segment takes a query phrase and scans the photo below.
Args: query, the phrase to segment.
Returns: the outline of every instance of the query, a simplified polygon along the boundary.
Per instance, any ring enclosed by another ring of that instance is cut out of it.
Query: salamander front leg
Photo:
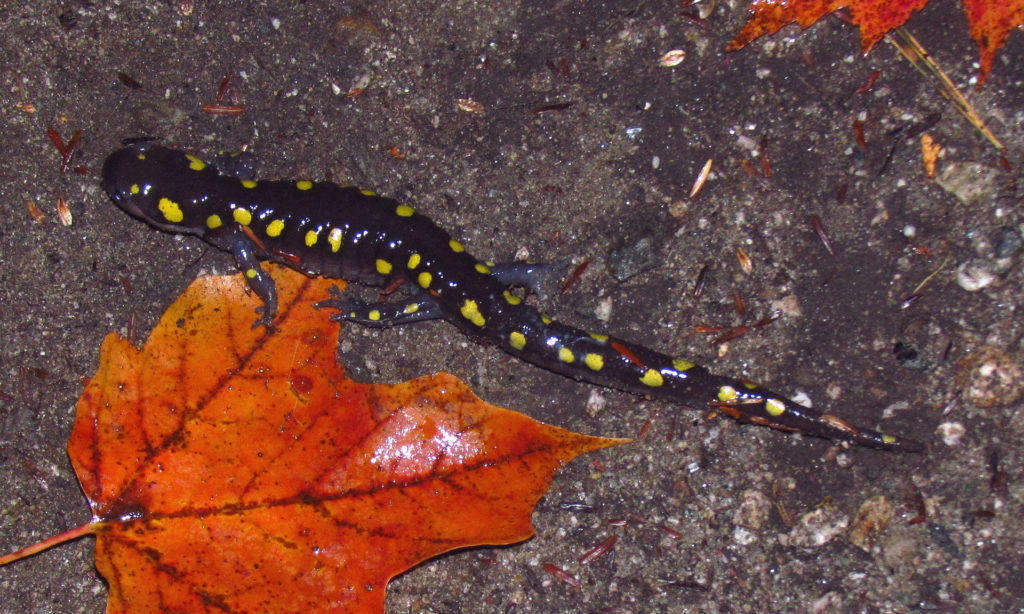
[[[400,302],[389,302],[367,303],[346,297],[336,288],[330,288],[332,298],[315,304],[316,308],[329,308],[339,311],[329,317],[334,321],[348,321],[375,328],[382,328],[442,318],[443,314],[435,301],[425,296],[416,297]]]
[[[256,180],[258,173],[256,160],[250,153],[243,151],[231,153],[221,152],[214,160],[212,164],[220,174],[242,180]]]
[[[245,276],[250,288],[258,295],[264,304],[255,310],[260,316],[254,323],[252,328],[264,325],[269,333],[273,331],[273,319],[277,312],[278,307],[276,285],[273,279],[263,270],[252,248],[252,244],[245,238],[240,238],[231,245],[231,250],[236,260],[238,266]]]

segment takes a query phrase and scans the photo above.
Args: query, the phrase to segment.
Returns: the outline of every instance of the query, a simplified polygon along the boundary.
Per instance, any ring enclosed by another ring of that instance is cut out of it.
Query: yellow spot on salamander
[[[305,243],[307,247],[313,247],[317,243],[318,239],[318,230],[308,230],[305,236]]]
[[[778,417],[787,411],[783,402],[774,398],[767,398],[764,402],[766,411],[770,416]]]
[[[651,387],[660,387],[663,383],[663,377],[659,372],[653,369],[648,369],[640,379],[641,383]]]
[[[246,209],[240,208],[234,209],[232,214],[235,221],[240,224],[244,226],[248,226],[251,222],[252,216],[251,212]]]
[[[416,303],[409,303],[403,308],[403,313],[408,314],[413,314],[419,310],[419,305]]]
[[[891,444],[896,442],[896,437],[892,436],[893,435],[882,434],[882,440],[884,443]]]
[[[360,191],[363,195],[368,196],[376,196],[376,194],[374,191],[366,189],[360,189]]]
[[[464,251],[464,247],[457,241],[453,239],[449,241],[449,245],[453,252],[460,253]]]
[[[276,237],[280,235],[284,229],[285,225],[283,220],[274,220],[266,227],[266,234],[271,237]]]
[[[607,342],[609,338],[608,335],[596,333],[589,333],[590,337],[599,342],[603,343]]]
[[[566,363],[570,363],[574,362],[575,358],[571,350],[567,348],[563,347],[559,349],[558,357],[560,361]]]
[[[408,259],[407,268],[411,270],[417,268],[421,261],[421,256],[417,253],[412,253]]]
[[[588,353],[585,357],[584,361],[587,366],[594,371],[598,371],[602,369],[604,365],[604,361],[602,356],[598,354],[594,353]]]
[[[247,277],[251,279],[256,277],[258,273],[256,269],[250,268],[245,271],[246,278]]]
[[[503,293],[504,298],[509,304],[513,305],[517,305],[523,302],[520,297],[516,296],[506,289]]]
[[[518,332],[511,332],[509,338],[509,343],[513,348],[517,350],[521,350],[525,347],[526,343],[526,338],[522,333]]]
[[[417,281],[421,288],[427,289],[430,285],[432,280],[432,275],[428,272],[422,272],[417,276]]]
[[[392,269],[392,264],[382,259],[376,259],[375,263],[377,272],[383,275],[387,275],[391,273]]]
[[[140,160],[144,160],[146,159],[146,155],[141,153],[137,155],[137,158]]]
[[[673,359],[673,367],[678,371],[683,372],[687,371],[695,366],[695,364],[691,362],[681,358]]]
[[[250,180],[242,180],[241,183],[242,186],[249,189],[255,188],[258,184],[256,181]]]
[[[545,324],[549,324],[553,321],[552,320],[549,316],[542,314],[541,315],[541,321]]]
[[[206,223],[208,228],[212,230],[217,228],[223,225],[222,220],[219,215],[213,214],[208,217]]]
[[[401,217],[411,217],[414,213],[414,209],[406,204],[401,204],[396,207],[396,214]]]
[[[132,195],[136,195],[140,193],[141,189],[139,185],[137,184],[132,184],[130,187],[130,192]]]
[[[381,318],[381,314],[379,310],[373,309],[368,314],[368,318],[372,321],[379,321]]]
[[[488,267],[481,263],[476,263],[474,267],[476,271],[482,274],[490,274],[491,270]]]
[[[296,188],[301,191],[305,191],[310,190],[313,186],[313,182],[306,180],[300,180],[296,182]]]
[[[342,229],[338,228],[332,228],[328,236],[328,243],[330,244],[332,252],[337,252],[340,250],[342,239],[343,233]]]
[[[479,310],[477,302],[468,298],[460,308],[461,314],[475,325],[481,327],[485,325],[485,320]]]
[[[728,403],[735,401],[737,399],[738,395],[737,391],[733,387],[729,386],[722,386],[719,391],[717,396],[720,401]]]
[[[189,167],[193,170],[197,171],[201,171],[207,166],[204,162],[198,158],[190,154],[186,154],[186,158],[190,161]]]
[[[170,222],[174,223],[178,223],[183,220],[184,216],[178,204],[166,198],[161,198],[158,203],[158,208],[166,219]]]

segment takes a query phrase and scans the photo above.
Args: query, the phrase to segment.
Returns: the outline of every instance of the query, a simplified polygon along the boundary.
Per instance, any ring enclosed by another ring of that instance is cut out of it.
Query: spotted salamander
[[[274,282],[259,265],[261,260],[276,261],[306,273],[379,285],[402,280],[416,290],[408,300],[367,304],[336,297],[320,305],[340,309],[331,318],[382,327],[440,318],[449,321],[470,336],[495,345],[521,359],[566,376],[691,407],[708,406],[742,421],[895,451],[920,451],[919,443],[853,425],[837,417],[811,410],[752,382],[714,375],[703,367],[609,335],[586,331],[549,319],[509,290],[518,276],[514,267],[498,267],[478,261],[444,230],[406,204],[354,187],[314,181],[256,181],[208,164],[192,155],[146,141],[134,143],[109,155],[102,169],[102,187],[124,211],[164,231],[197,235],[210,244],[232,253],[252,289],[263,301],[258,322],[271,329],[278,306]]]

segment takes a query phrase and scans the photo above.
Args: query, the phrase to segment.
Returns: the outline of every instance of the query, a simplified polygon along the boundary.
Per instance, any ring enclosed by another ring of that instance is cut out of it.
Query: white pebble
[[[979,291],[990,285],[995,279],[995,275],[986,267],[976,261],[967,261],[959,266],[957,270],[957,282],[960,287],[968,291],[973,292]]]

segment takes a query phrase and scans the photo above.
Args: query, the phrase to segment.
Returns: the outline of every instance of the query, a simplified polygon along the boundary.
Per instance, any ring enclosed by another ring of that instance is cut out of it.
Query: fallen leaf
[[[773,33],[789,23],[797,23],[803,28],[807,28],[824,16],[842,8],[849,8],[852,22],[860,27],[862,49],[866,54],[888,31],[901,27],[913,13],[922,9],[930,0],[752,0],[750,10],[754,15],[727,47],[728,51],[739,49],[760,36]],[[1024,26],[1024,0],[962,0],[972,36],[979,47],[980,67],[979,82],[984,82],[991,68],[996,52],[1003,44],[1011,31]]]
[[[346,379],[334,360],[338,326],[312,307],[336,281],[306,278],[286,268],[272,268],[282,303],[274,335],[252,329],[257,298],[247,296],[242,276],[200,278],[169,308],[141,351],[113,333],[103,343],[99,368],[79,402],[68,450],[95,520],[68,535],[96,534],[96,566],[109,583],[108,612],[381,612],[388,579],[421,561],[451,549],[480,544],[509,544],[532,536],[530,514],[560,464],[580,454],[620,442],[575,434],[484,403],[453,375],[441,374],[394,386],[359,384]]]

